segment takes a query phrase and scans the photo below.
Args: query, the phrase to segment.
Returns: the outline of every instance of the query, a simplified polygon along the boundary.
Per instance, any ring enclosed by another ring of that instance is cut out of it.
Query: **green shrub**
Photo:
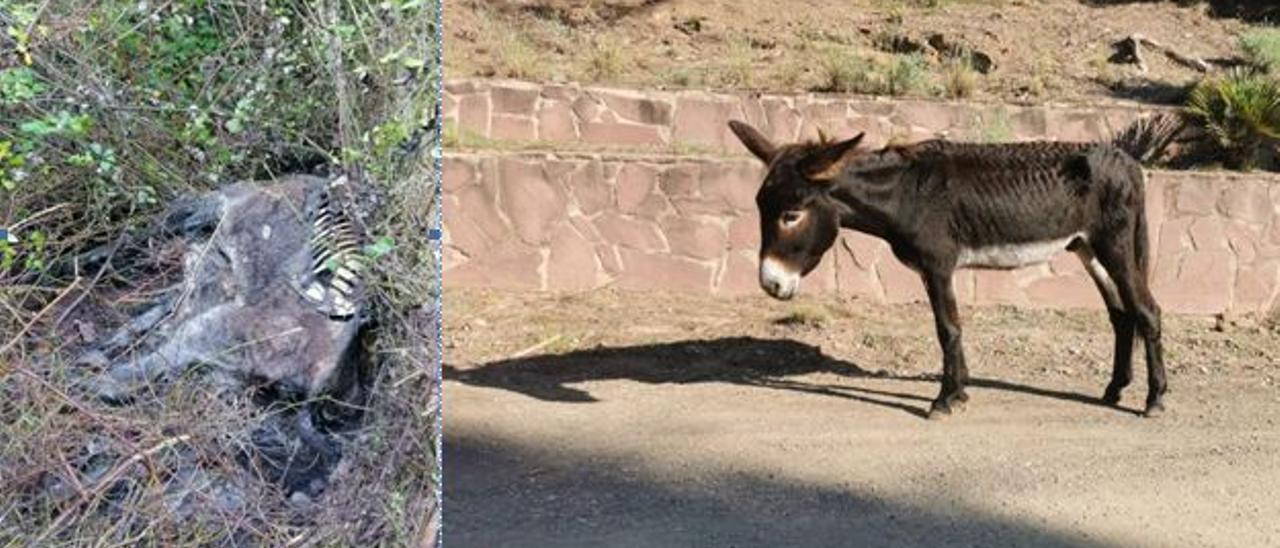
[[[1280,67],[1280,29],[1270,28],[1260,28],[1244,32],[1239,39],[1239,44],[1250,64],[1264,71],[1273,72]]]
[[[917,93],[923,91],[927,85],[929,69],[927,60],[920,54],[911,54],[896,57],[886,71],[884,91],[891,95],[904,95]]]
[[[1249,169],[1255,166],[1264,147],[1271,146],[1280,134],[1280,85],[1276,80],[1252,72],[1237,70],[1228,75],[1204,80],[1191,93],[1188,104],[1189,111],[1200,119],[1224,155],[1224,163],[1229,167],[1237,169]]]
[[[814,91],[846,93],[855,93],[876,94],[881,92],[883,87],[881,82],[875,77],[872,64],[862,57],[848,53],[841,49],[832,47],[822,53],[820,60],[822,79],[821,83]]]

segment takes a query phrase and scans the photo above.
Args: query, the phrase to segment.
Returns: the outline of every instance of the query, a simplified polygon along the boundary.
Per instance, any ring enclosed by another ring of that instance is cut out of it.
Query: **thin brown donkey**
[[[962,332],[951,279],[958,268],[1011,269],[1044,262],[1065,249],[1076,253],[1095,282],[1108,310],[1115,337],[1113,374],[1102,400],[1116,406],[1131,378],[1135,329],[1145,342],[1148,382],[1145,416],[1161,414],[1167,379],[1162,359],[1160,310],[1148,286],[1149,257],[1144,202],[1144,176],[1140,162],[1168,144],[1181,125],[1172,117],[1139,122],[1111,143],[1034,142],[990,144],[959,143],[937,140],[867,151],[858,146],[864,135],[843,141],[776,145],[751,126],[734,120],[729,126],[747,148],[769,167],[756,199],[761,219],[760,284],[774,298],[789,299],[796,293],[801,277],[813,270],[844,227],[885,239],[898,259],[920,274],[927,290],[943,355],[941,390],[931,407],[930,418],[948,415],[969,399],[965,391],[968,373],[961,341]]]

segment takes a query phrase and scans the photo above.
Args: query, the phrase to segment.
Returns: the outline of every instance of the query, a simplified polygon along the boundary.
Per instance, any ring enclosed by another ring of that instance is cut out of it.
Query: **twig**
[[[24,337],[37,321],[56,306],[61,300],[80,284],[81,278],[78,277],[54,299],[50,302],[26,323],[15,336],[10,339],[3,347],[0,347],[0,356],[4,355]],[[3,362],[0,362],[0,371],[3,371]]]
[[[127,459],[117,465],[97,482],[90,491],[92,495],[91,504],[97,501],[102,495],[105,489],[130,467],[138,462],[174,445],[187,442],[191,437],[190,433],[168,438],[144,451],[135,453]],[[41,543],[63,525],[64,522],[71,518],[82,505],[75,505],[58,516],[50,526],[37,538],[36,543]]]
[[[54,322],[51,329],[56,329],[79,305],[88,295],[96,285],[106,270],[110,265],[111,261],[123,242],[124,238],[123,232],[112,245],[103,263],[80,294],[59,316]]]
[[[540,342],[515,353],[509,356],[508,359],[517,359],[527,356],[544,348],[563,338],[563,334],[557,334],[547,338]]]
[[[53,212],[66,207],[70,204],[63,202],[40,211],[8,227],[9,233],[16,233],[27,225],[34,223],[37,220]]]

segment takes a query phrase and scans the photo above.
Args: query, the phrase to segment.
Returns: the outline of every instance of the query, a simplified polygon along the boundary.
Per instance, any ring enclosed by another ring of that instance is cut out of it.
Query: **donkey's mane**
[[[899,168],[919,162],[944,162],[977,168],[1036,169],[1051,168],[1069,156],[1100,146],[1114,146],[1145,164],[1158,157],[1183,128],[1183,119],[1177,114],[1162,114],[1136,121],[1110,139],[1090,142],[1034,141],[991,143],[982,143],[933,139],[907,144],[891,144],[875,150],[862,153],[851,165],[855,171],[870,171]],[[795,144],[792,150],[801,155],[806,155],[831,144],[832,140],[823,133],[818,138]]]

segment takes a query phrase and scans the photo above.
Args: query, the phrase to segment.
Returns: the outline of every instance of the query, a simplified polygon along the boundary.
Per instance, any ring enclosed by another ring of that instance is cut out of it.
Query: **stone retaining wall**
[[[745,119],[779,142],[815,138],[818,126],[837,136],[848,137],[865,130],[868,145],[881,146],[892,138],[912,141],[939,136],[959,140],[994,141],[1047,139],[1069,141],[1086,141],[1104,139],[1154,108],[1117,104],[1099,107],[1066,106],[1030,106],[841,96],[823,94],[765,95],[746,93],[729,94],[698,91],[641,91],[494,80],[460,80],[447,83],[443,106],[446,122],[471,135],[498,140],[528,141],[579,146],[599,146],[742,154],[746,152],[726,127],[728,119]]]
[[[581,290],[609,285],[638,290],[679,290],[723,295],[757,294],[758,219],[753,199],[763,172],[757,161],[744,158],[691,158],[586,154],[447,153],[445,160],[445,280],[448,285],[554,290]],[[1156,171],[1149,174],[1148,192],[1149,228],[1154,252],[1153,288],[1166,311],[1198,314],[1270,311],[1280,284],[1280,180],[1266,175]],[[818,269],[804,280],[802,292],[836,292],[888,303],[925,300],[919,277],[896,261],[884,242],[846,230]],[[955,282],[963,303],[1102,308],[1100,298],[1078,261],[1068,253],[1047,264],[1009,272],[961,271]]]

